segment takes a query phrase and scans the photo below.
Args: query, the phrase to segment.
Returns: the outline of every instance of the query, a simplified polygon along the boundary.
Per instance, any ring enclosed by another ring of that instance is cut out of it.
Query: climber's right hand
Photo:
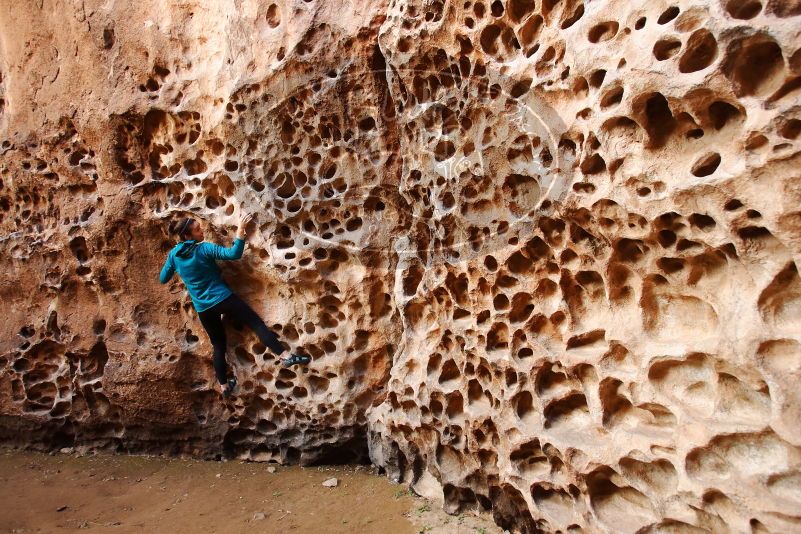
[[[244,239],[246,235],[247,231],[247,224],[252,220],[253,214],[247,214],[243,213],[240,218],[239,224],[236,235],[237,238]]]

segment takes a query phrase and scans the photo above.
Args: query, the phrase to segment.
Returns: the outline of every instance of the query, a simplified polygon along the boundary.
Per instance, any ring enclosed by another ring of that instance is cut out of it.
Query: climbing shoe
[[[227,387],[224,388],[223,396],[226,398],[230,397],[235,389],[237,384],[237,380],[235,376],[227,379]]]
[[[293,365],[300,364],[308,364],[311,360],[311,356],[303,355],[293,354],[288,358],[282,360],[283,367],[289,367]]]

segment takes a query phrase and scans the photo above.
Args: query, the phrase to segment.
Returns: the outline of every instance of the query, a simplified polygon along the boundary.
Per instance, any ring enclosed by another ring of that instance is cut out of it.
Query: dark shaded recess
[[[509,8],[509,18],[515,22],[520,22],[527,15],[535,10],[536,6],[536,2],[533,0],[510,0],[508,4]]]
[[[743,203],[738,199],[732,199],[728,201],[725,203],[724,208],[727,211],[733,211],[743,207]]]
[[[659,148],[665,145],[668,139],[677,126],[677,122],[672,113],[666,98],[661,93],[654,93],[637,99],[633,106],[639,117],[643,127],[646,131],[649,137],[648,148]]]
[[[766,12],[781,18],[786,18],[794,16],[801,15],[801,3],[797,0],[768,0],[767,5]]]
[[[560,28],[564,30],[570,27],[574,24],[583,16],[585,10],[583,2],[576,7],[571,16],[565,18],[563,22],[561,23]]]
[[[762,4],[757,0],[729,0],[725,6],[726,12],[733,18],[743,20],[747,20],[756,16],[762,10]]]
[[[533,80],[527,78],[516,83],[511,89],[510,94],[513,98],[518,98],[522,96],[528,92],[531,86]]]
[[[114,158],[122,173],[124,178],[131,183],[136,184],[145,178],[141,170],[144,166],[144,155],[139,138],[142,122],[142,116],[131,111],[124,114],[111,116],[111,126],[114,133]]]
[[[301,466],[328,465],[370,465],[367,437],[367,430],[365,426],[353,428],[353,436],[343,442],[329,445],[325,445],[314,451],[303,451],[299,462]]]
[[[677,17],[680,11],[680,9],[676,6],[671,6],[662,13],[657,20],[657,24],[663,25],[671,21]]]
[[[155,135],[162,127],[166,126],[168,114],[162,110],[154,108],[148,111],[142,120],[142,136],[141,138],[143,145],[148,146],[151,144]]]
[[[447,513],[454,515],[464,511],[486,511],[492,509],[492,503],[489,498],[481,494],[477,494],[469,488],[463,487],[458,487],[447,483],[444,487],[444,497],[445,503],[444,508]]]
[[[49,451],[54,451],[66,447],[73,447],[76,442],[75,429],[72,421],[61,419],[52,419],[44,422],[23,419],[17,416],[8,416],[0,415],[0,444],[23,447],[27,449]]]
[[[703,177],[713,174],[720,164],[721,162],[721,158],[719,154],[714,152],[705,155],[698,159],[693,166],[691,171],[694,176]]]
[[[716,40],[713,34],[705,29],[701,29],[694,32],[687,41],[687,49],[685,53],[681,58],[679,62],[679,71],[682,73],[690,73],[705,69],[710,66],[717,56],[718,49]]]
[[[727,47],[726,58],[722,65],[723,72],[733,83],[736,97],[755,95],[760,88],[783,69],[784,63],[781,49],[777,43],[767,35],[757,34],[750,37],[734,41]]]
[[[681,48],[681,42],[677,39],[670,38],[666,39],[661,39],[654,44],[653,54],[657,61],[664,61],[676,55]]]
[[[544,409],[545,424],[545,428],[550,428],[555,422],[577,410],[588,412],[586,397],[580,393],[572,393],[563,399],[552,402]]]
[[[715,101],[709,107],[708,111],[712,124],[716,130],[720,130],[731,121],[736,119],[740,116],[740,112],[736,107],[729,103],[722,101]]]
[[[115,36],[113,28],[107,28],[103,30],[103,45],[104,49],[111,49],[115,42]]]
[[[745,239],[758,239],[762,238],[771,237],[772,235],[768,229],[764,227],[754,226],[747,226],[738,230],[737,232],[740,238]]]
[[[492,503],[492,512],[493,518],[497,525],[506,530],[518,532],[525,534],[537,534],[543,532],[537,525],[531,515],[524,497],[517,489],[507,483],[500,486],[491,486],[489,494],[489,498]]]
[[[241,427],[232,429],[226,433],[223,441],[221,458],[236,458],[240,452],[257,450],[272,451],[280,454],[283,462],[287,464],[299,464],[303,466],[309,466],[325,464],[334,465],[369,464],[367,429],[365,425],[341,426],[335,429],[340,438],[337,442],[321,443],[317,440],[326,432],[330,433],[331,428],[306,429],[304,433],[309,443],[314,445],[302,450],[295,447],[290,447],[283,449],[275,443],[253,443],[250,438],[253,434],[250,430]],[[171,437],[165,436],[163,441],[168,441]],[[286,436],[283,441],[289,441]]]

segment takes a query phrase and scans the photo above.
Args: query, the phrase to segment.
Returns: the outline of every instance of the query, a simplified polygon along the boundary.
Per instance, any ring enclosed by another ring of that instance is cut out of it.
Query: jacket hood
[[[188,240],[178,244],[177,247],[176,256],[186,259],[192,257],[196,248],[198,247],[200,243],[194,240]]]

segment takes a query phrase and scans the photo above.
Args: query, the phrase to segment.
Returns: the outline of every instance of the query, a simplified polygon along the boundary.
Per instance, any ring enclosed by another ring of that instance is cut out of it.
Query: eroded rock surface
[[[453,512],[490,508],[500,526],[527,532],[795,531],[801,529],[801,280],[798,269],[801,247],[801,7],[794,1],[583,2],[576,0],[329,2],[314,1],[136,2],[38,0],[0,5],[0,263],[5,318],[0,325],[0,437],[5,442],[307,462],[349,460],[363,455]],[[242,209],[258,216],[242,261],[225,265],[225,277],[291,348],[302,347],[314,358],[308,368],[287,370],[240,324],[228,329],[230,359],[242,393],[227,405],[211,390],[210,345],[179,279],[159,286],[157,274],[172,243],[165,229],[171,219],[191,212],[209,224],[209,239],[228,244]]]

